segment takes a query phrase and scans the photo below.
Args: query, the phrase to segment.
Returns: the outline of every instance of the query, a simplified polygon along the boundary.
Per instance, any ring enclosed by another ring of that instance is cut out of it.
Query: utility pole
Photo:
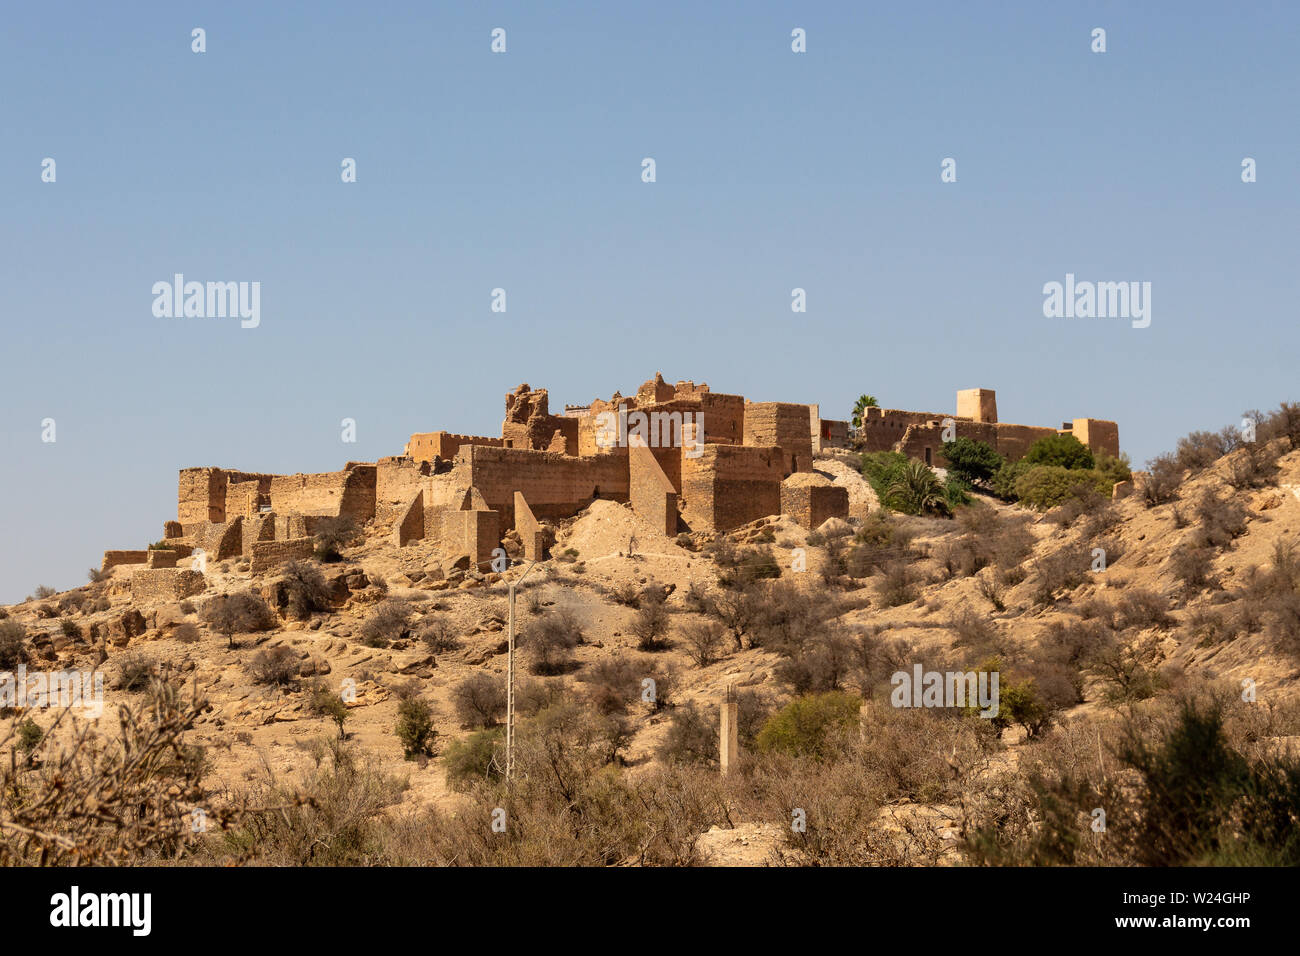
[[[508,784],[512,780],[514,768],[514,681],[515,637],[515,601],[516,589],[537,563],[535,559],[520,577],[508,585],[508,646],[507,689],[506,742],[506,760],[505,777]]]

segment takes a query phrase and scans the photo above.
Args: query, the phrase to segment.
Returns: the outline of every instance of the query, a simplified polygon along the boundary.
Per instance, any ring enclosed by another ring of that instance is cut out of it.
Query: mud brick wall
[[[806,405],[772,402],[748,402],[745,406],[744,431],[744,444],[751,446],[779,446],[783,449],[786,474],[812,471],[812,445],[810,429],[810,408]],[[707,434],[708,420],[706,415],[705,424]]]
[[[857,433],[863,444],[863,450],[867,452],[888,451],[894,450],[896,444],[903,440],[908,425],[942,421],[945,415],[927,412],[912,412],[894,409],[868,408],[864,410],[863,421]]]
[[[820,431],[820,449],[849,448],[849,425],[847,421],[819,419]]]
[[[461,449],[452,473],[459,488],[475,487],[481,492],[489,507],[500,513],[502,531],[515,527],[513,508],[515,490],[523,493],[537,518],[554,520],[574,515],[597,497],[625,502],[629,494],[629,476],[626,456],[605,455],[585,458],[529,450],[471,445]]]
[[[835,485],[824,479],[817,481],[800,481],[805,475],[795,475],[783,482],[781,488],[781,513],[790,517],[805,528],[815,529],[832,517],[844,519],[848,517],[849,498],[847,488]]]
[[[393,533],[395,545],[400,548],[411,541],[425,538],[424,500],[423,491],[417,491],[399,518]]]
[[[405,455],[417,461],[430,462],[436,457],[449,460],[453,458],[462,446],[468,444],[475,444],[499,447],[503,445],[503,439],[450,433],[445,431],[412,434],[405,448]]]
[[[514,492],[514,516],[517,531],[522,543],[524,559],[530,561],[543,559],[545,548],[545,534],[522,493]]]
[[[701,392],[699,411],[703,416],[704,438],[705,443],[742,444],[744,439],[746,404],[743,396],[718,393]]]
[[[996,434],[993,447],[1008,460],[1013,461],[1023,457],[1033,443],[1044,437],[1049,437],[1058,434],[1058,430],[1053,428],[1000,423],[995,426]],[[957,434],[962,434],[960,423]]]
[[[242,516],[236,516],[225,524],[210,553],[214,560],[220,561],[243,554],[243,532],[242,528],[244,520]]]
[[[148,552],[144,550],[108,550],[103,553],[101,570],[106,570],[120,565],[145,564],[148,558]]]
[[[375,517],[377,473],[375,465],[356,465],[351,468],[340,472],[276,476],[272,478],[270,492],[273,510],[280,513],[326,516],[348,516],[360,524]]]
[[[454,559],[467,554],[472,564],[482,567],[490,564],[493,550],[501,546],[501,515],[495,510],[443,510],[439,522],[441,549],[448,558]]]
[[[1103,453],[1118,457],[1120,449],[1117,422],[1084,418],[1073,420],[1070,433],[1095,453]]]
[[[259,513],[259,506],[269,493],[272,480],[270,476],[260,476],[244,480],[228,479],[225,498],[224,512],[226,520],[239,516],[250,517]]]
[[[673,536],[677,534],[678,509],[675,489],[649,448],[638,443],[629,449],[630,501],[635,512],[658,533]],[[682,461],[679,454],[676,461]]]
[[[183,524],[224,520],[224,486],[221,482],[220,469],[210,468],[187,468],[179,471],[177,520]]]
[[[251,572],[258,573],[290,560],[310,558],[314,551],[314,540],[310,538],[300,538],[284,541],[257,542],[252,545]]]
[[[757,447],[706,444],[702,455],[697,458],[682,457],[682,513],[692,530],[729,530],[761,517],[780,514],[780,488],[783,477],[783,450],[778,447]]]
[[[173,601],[202,593],[206,587],[204,575],[199,572],[187,569],[167,568],[143,569],[133,572],[130,583],[132,600],[137,603]]]
[[[422,490],[431,471],[430,461],[421,462],[408,457],[388,457],[379,459],[376,465],[376,518],[383,523],[390,523],[401,519],[413,496]]]

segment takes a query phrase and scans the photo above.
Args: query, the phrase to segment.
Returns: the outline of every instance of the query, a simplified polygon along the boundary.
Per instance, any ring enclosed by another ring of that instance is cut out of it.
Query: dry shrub
[[[1084,582],[1091,564],[1091,556],[1088,550],[1071,546],[1057,550],[1033,561],[1034,576],[1032,596],[1035,603],[1044,606],[1051,605],[1060,591],[1074,589]]]
[[[260,650],[248,663],[248,671],[254,683],[280,685],[285,686],[294,683],[298,678],[300,670],[300,657],[287,645],[281,644]]]
[[[507,694],[504,680],[481,672],[468,677],[457,686],[452,695],[453,704],[463,727],[484,728],[493,726],[505,714],[507,703]]]
[[[203,606],[201,618],[212,629],[227,636],[229,647],[234,648],[234,634],[247,633],[268,630],[275,626],[275,617],[270,608],[260,596],[250,591],[215,596]]]
[[[1166,503],[1175,499],[1184,476],[1184,469],[1173,455],[1162,454],[1148,462],[1146,475],[1142,477],[1139,489],[1148,507],[1153,507]]]
[[[380,602],[363,623],[360,629],[362,643],[369,647],[382,648],[387,647],[391,643],[408,635],[411,612],[410,604],[403,600],[390,598]]]
[[[1168,602],[1163,596],[1148,589],[1139,588],[1123,592],[1116,605],[1120,625],[1122,629],[1135,628],[1140,630],[1152,627],[1165,627],[1173,622],[1168,612]]]
[[[681,643],[691,660],[699,667],[706,667],[718,660],[723,655],[726,636],[720,624],[707,620],[694,620],[682,626],[679,631]]]
[[[566,609],[560,609],[546,614],[530,624],[524,634],[523,642],[531,652],[531,669],[534,674],[551,676],[566,673],[575,667],[571,650],[584,642],[583,630],[573,613]]]
[[[103,734],[95,727],[113,725],[112,720],[94,723],[80,720],[72,709],[61,710],[34,749],[30,761],[0,761],[0,792],[24,797],[5,801],[0,810],[0,864],[51,866],[80,865],[105,866],[180,858],[192,838],[191,822],[195,808],[206,811],[209,827],[221,828],[236,811],[214,807],[201,783],[205,767],[201,751],[186,744],[183,737],[208,704],[166,680],[154,685],[148,701],[119,708],[115,735]],[[70,729],[64,734],[55,731],[66,722]],[[13,730],[0,746],[11,743]]]

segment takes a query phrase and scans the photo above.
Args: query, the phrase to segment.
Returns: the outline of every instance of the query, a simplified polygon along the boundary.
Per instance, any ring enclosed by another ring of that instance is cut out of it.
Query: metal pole
[[[512,780],[514,769],[514,667],[515,645],[515,597],[517,585],[521,583],[537,562],[533,561],[522,575],[508,586],[508,647],[507,685],[506,746],[506,760],[505,777],[508,784]]]

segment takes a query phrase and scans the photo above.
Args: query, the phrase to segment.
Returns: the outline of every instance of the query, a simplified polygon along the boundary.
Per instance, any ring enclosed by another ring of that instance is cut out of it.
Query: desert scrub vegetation
[[[313,612],[329,610],[331,602],[329,589],[320,568],[306,561],[294,560],[286,564],[283,569],[283,583],[287,612],[296,619],[308,619]]]
[[[235,645],[234,635],[269,630],[276,626],[272,610],[260,596],[251,592],[237,592],[211,598],[203,607],[201,617],[204,623],[213,630],[227,637],[228,648],[234,649]]]
[[[571,651],[584,642],[584,631],[576,617],[569,609],[561,608],[544,614],[529,624],[522,636],[521,644],[527,649],[531,659],[531,670],[534,675],[553,676],[568,673],[577,667]]]
[[[970,813],[963,828],[965,845],[973,862],[996,865],[1300,866],[1300,833],[1293,823],[1300,814],[1300,761],[1288,756],[1251,755],[1246,743],[1230,734],[1228,695],[1187,695],[1161,705],[1151,718],[1130,716],[1098,728],[1074,726],[1057,729],[1026,756],[1027,776],[1009,782],[996,807],[986,804]],[[1096,807],[1106,809],[1106,838],[1098,840],[1089,825]]]
[[[452,694],[452,701],[462,727],[481,729],[494,726],[505,713],[507,704],[507,692],[503,679],[480,672],[472,675],[458,684]]]
[[[361,642],[367,647],[386,648],[394,641],[408,636],[410,627],[411,607],[407,601],[396,598],[389,598],[380,602],[362,624],[360,631]]]
[[[392,840],[384,813],[399,801],[407,786],[406,781],[375,769],[372,762],[352,746],[337,740],[316,741],[309,750],[314,765],[295,783],[282,783],[269,769],[245,797],[253,808],[242,815],[238,825],[219,837],[209,838],[199,862],[254,861],[277,866],[360,866],[394,862],[384,844]]]
[[[147,699],[118,707],[115,733],[99,730],[113,723],[83,721],[70,709],[60,710],[38,739],[25,741],[28,760],[0,760],[0,789],[7,797],[0,804],[0,865],[115,865],[178,860],[192,848],[191,822],[195,809],[205,811],[210,829],[219,830],[237,815],[238,807],[216,804],[202,786],[204,763],[201,753],[186,743],[184,736],[207,705],[194,688],[185,689],[168,678],[151,682]],[[0,749],[24,743],[11,728]]]
[[[356,524],[349,516],[339,517],[328,517],[317,520],[314,537],[315,547],[315,555],[319,561],[327,563],[342,561],[341,550],[355,542],[359,534]]]

